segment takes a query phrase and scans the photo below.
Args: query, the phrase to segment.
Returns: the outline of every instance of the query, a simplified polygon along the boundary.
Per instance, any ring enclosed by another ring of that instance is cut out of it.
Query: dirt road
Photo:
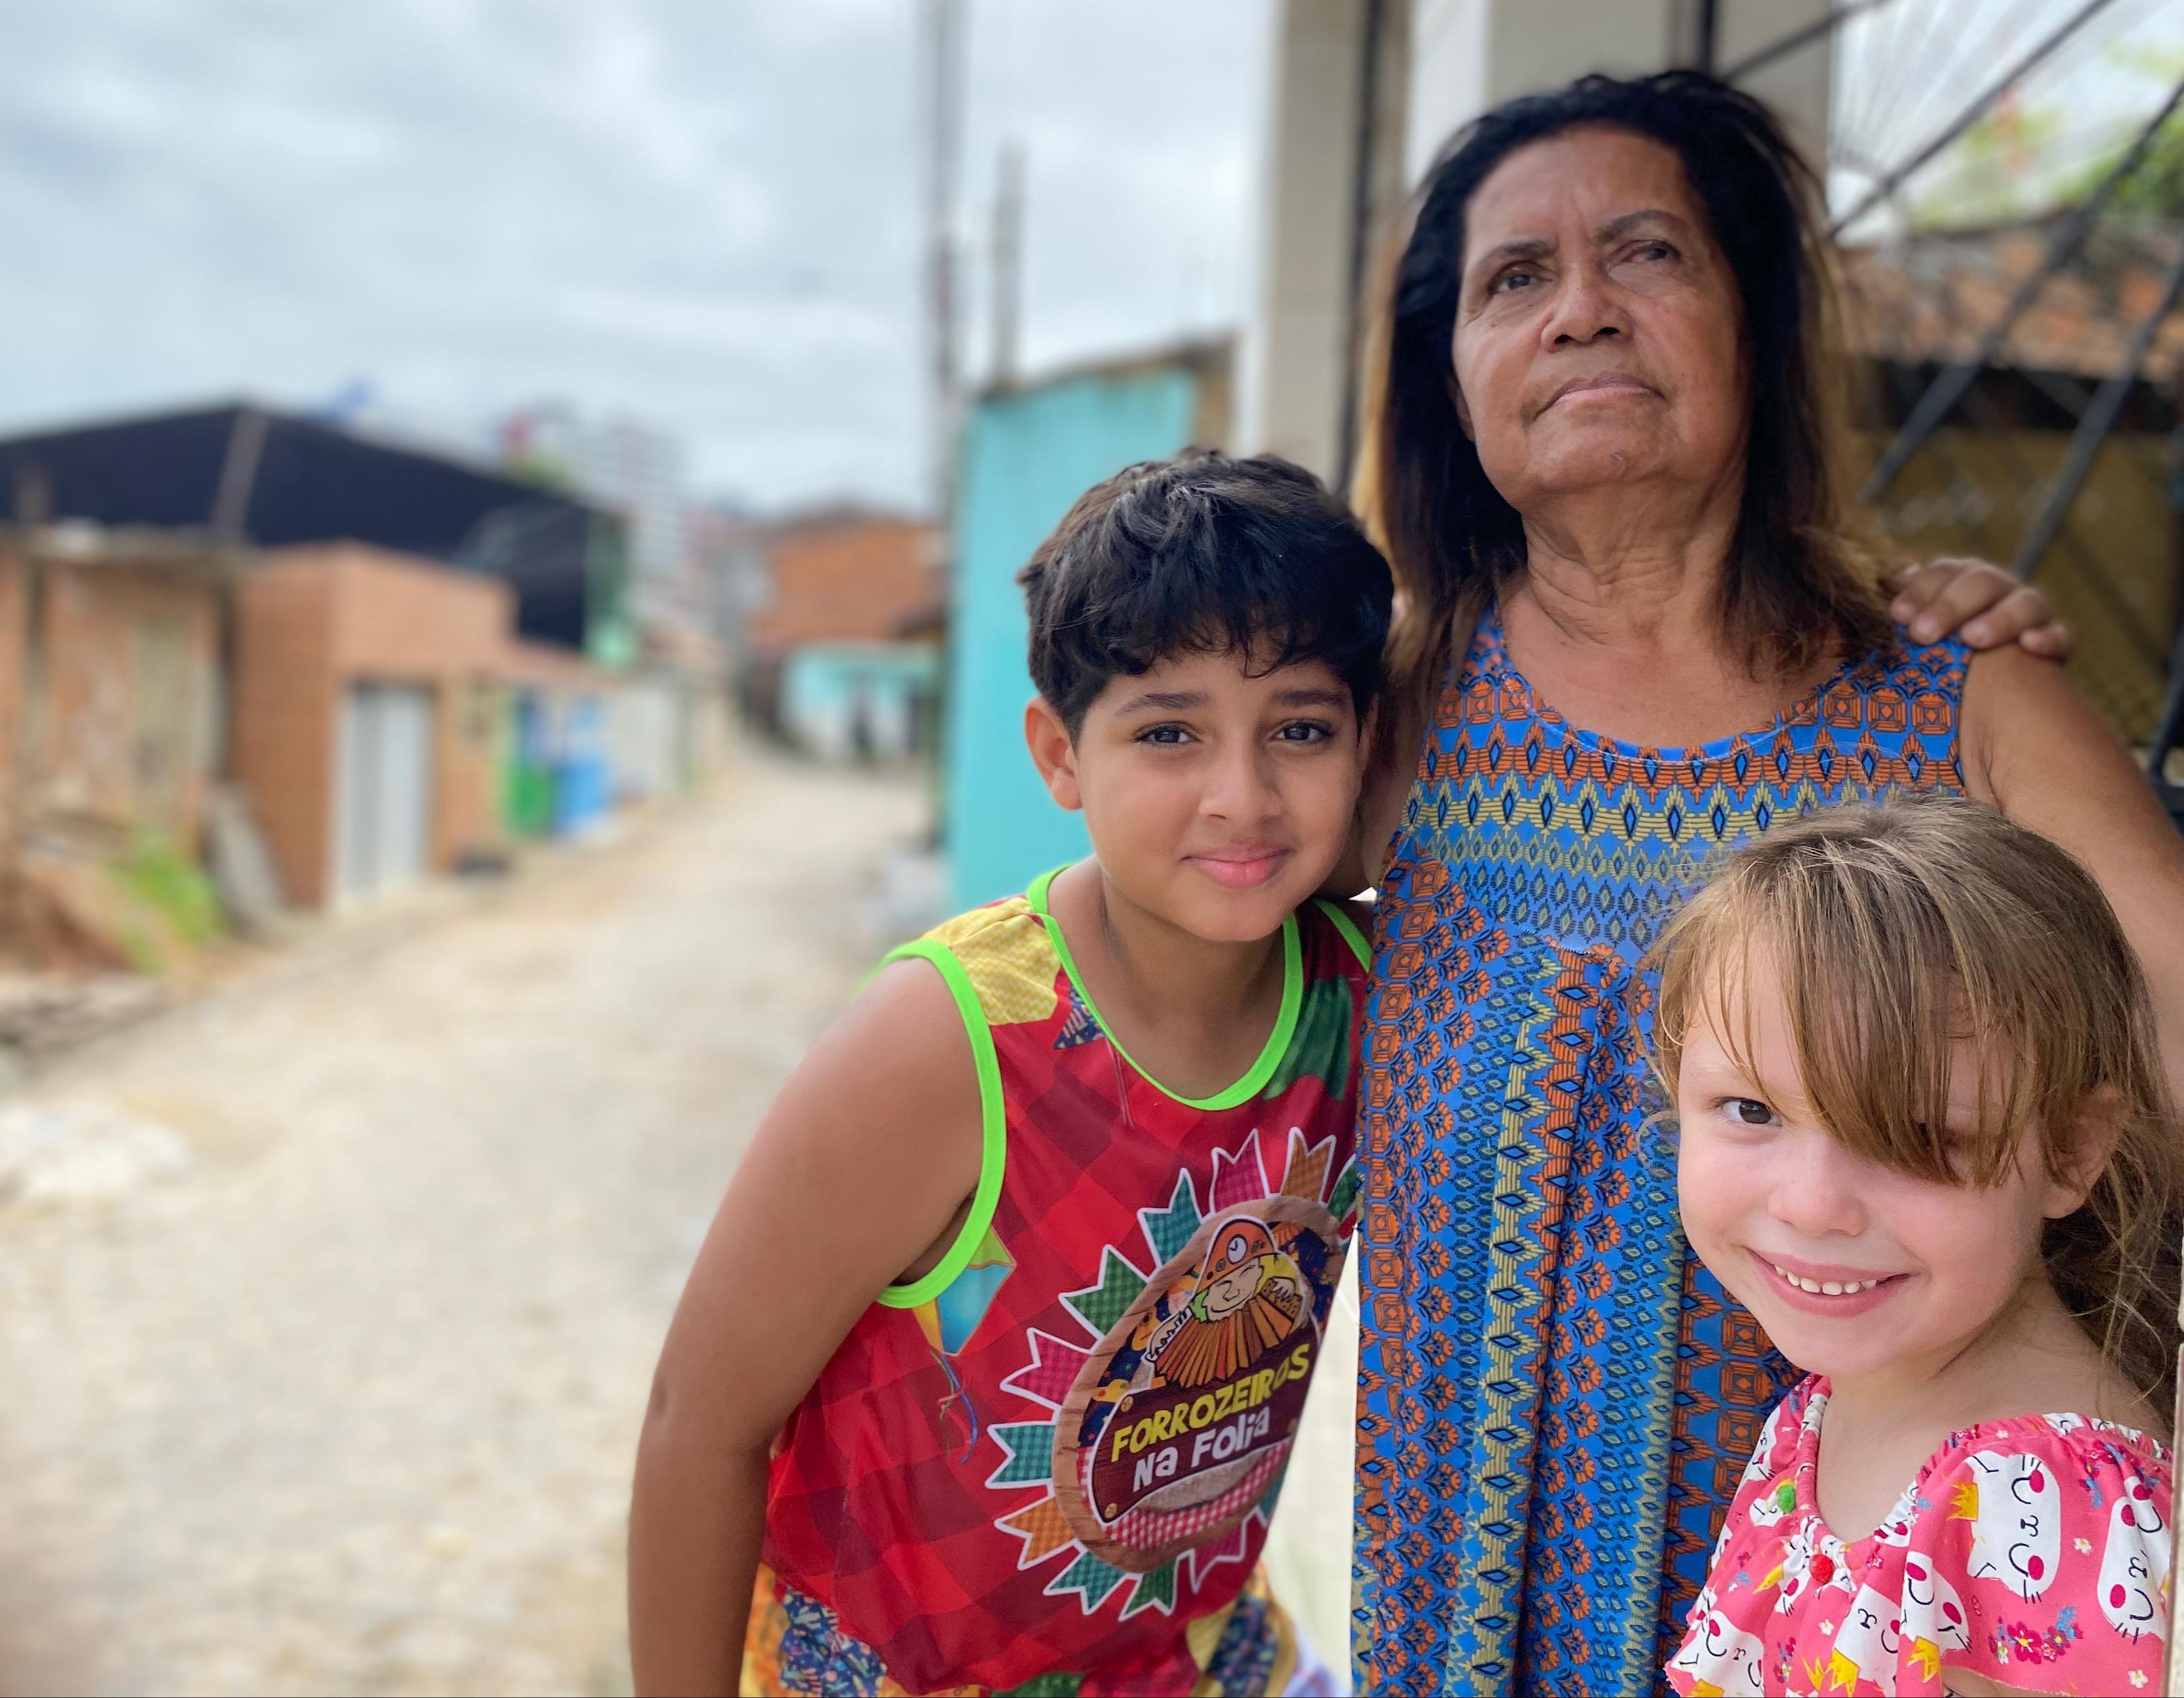
[[[611,1691],[627,1684],[619,1578],[628,1469],[651,1361],[691,1254],[743,1142],[781,1075],[857,981],[871,948],[859,913],[879,861],[912,837],[922,811],[916,785],[757,766],[705,809],[559,863],[359,961],[276,974],[73,1061],[7,1111],[47,1112],[63,1127],[129,1126],[168,1157],[75,1189],[90,1194],[0,1209],[0,1684],[187,1691]]]
[[[865,903],[883,859],[912,838],[925,812],[917,785],[761,764],[745,767],[722,798],[425,921],[362,957],[304,959],[75,1060],[0,1105],[0,1135],[82,1146],[38,1194],[0,1209],[0,1690],[613,1692],[627,1688],[621,1573],[628,1473],[650,1366],[688,1261],[733,1162],[779,1077],[857,982],[874,948]],[[1285,1511],[1286,1572],[1339,1573],[1347,1468],[1339,1459],[1318,1507]],[[1312,1424],[1345,1432],[1333,1406]]]

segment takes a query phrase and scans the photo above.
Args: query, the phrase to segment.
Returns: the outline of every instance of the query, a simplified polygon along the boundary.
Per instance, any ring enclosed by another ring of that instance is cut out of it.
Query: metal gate
[[[355,898],[393,888],[423,876],[429,861],[434,779],[432,753],[433,704],[429,688],[365,682],[351,687],[343,704],[337,832],[337,887],[343,898]]]

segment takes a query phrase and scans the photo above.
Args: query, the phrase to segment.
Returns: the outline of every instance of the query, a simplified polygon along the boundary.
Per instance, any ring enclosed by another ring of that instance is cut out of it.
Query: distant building
[[[972,405],[962,432],[953,581],[948,616],[950,640],[944,829],[955,906],[967,907],[1019,890],[1038,873],[1088,852],[1081,816],[1060,810],[1046,793],[1022,743],[1022,711],[1035,692],[1027,668],[1028,621],[1015,576],[1084,488],[1133,462],[1228,441],[1231,426],[1232,344],[1219,339],[1076,367],[1039,381],[988,392]]]
[[[276,550],[237,583],[233,649],[231,764],[291,904],[312,909],[373,896],[499,850],[505,838],[502,791],[507,764],[503,690],[511,671],[510,592],[506,585],[369,546],[344,543]]]
[[[555,402],[519,409],[502,422],[501,443],[504,467],[519,476],[567,491],[623,517],[627,530],[631,613],[639,626],[684,626],[705,620],[693,543],[685,452],[680,441],[663,430],[627,418],[591,420],[569,404]]]
[[[930,751],[933,740],[941,665],[939,637],[943,588],[937,534],[928,521],[845,506],[778,522],[738,541],[757,567],[757,582],[740,612],[746,707],[760,723],[808,752],[832,759],[897,760]]]
[[[624,524],[597,503],[522,482],[445,454],[365,438],[304,418],[246,403],[153,415],[0,439],[0,501],[20,524],[84,519],[108,526],[153,526],[261,548],[352,540],[485,574],[506,582],[515,593],[516,626],[521,635],[618,664],[633,654]]]
[[[220,601],[238,564],[230,554],[158,534],[64,527],[0,532],[0,849],[14,849],[30,837],[70,836],[119,843],[148,830],[181,847],[193,847],[219,759]]]
[[[749,656],[749,624],[770,598],[766,549],[774,526],[736,506],[713,504],[696,508],[691,517],[693,548],[698,560],[707,631],[723,648],[733,666],[740,667]]]

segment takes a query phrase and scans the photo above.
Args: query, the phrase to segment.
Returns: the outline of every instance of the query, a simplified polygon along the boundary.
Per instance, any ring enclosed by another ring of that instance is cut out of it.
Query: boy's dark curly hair
[[[1240,653],[1258,674],[1303,660],[1323,660],[1345,681],[1362,719],[1380,688],[1393,587],[1388,565],[1351,515],[1309,471],[1273,455],[1233,459],[1195,450],[1171,459],[1132,465],[1081,496],[1018,576],[1029,610],[1029,670],[1039,691],[1075,738],[1091,704],[1112,677],[1141,675],[1165,659],[1191,653]]]

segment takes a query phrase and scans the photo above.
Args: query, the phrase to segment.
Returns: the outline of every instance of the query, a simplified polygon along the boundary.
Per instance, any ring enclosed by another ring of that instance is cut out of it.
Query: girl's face
[[[2072,1212],[2086,1194],[2049,1178],[2033,1132],[2001,1183],[1984,1189],[1917,1178],[1853,1155],[1821,1126],[1804,1094],[1790,1021],[1770,954],[1755,943],[1745,983],[1751,1051],[1741,1064],[1706,1019],[1696,1019],[1686,1036],[1676,1095],[1680,1123],[1680,1200],[1686,1234],[1695,1251],[1799,1368],[1841,1380],[1947,1361],[1997,1317],[2029,1278],[2042,1278],[2037,1249],[2044,1221]],[[1976,1053],[1966,1044],[1952,1074],[1951,1122],[1960,1131],[1975,1123]]]

